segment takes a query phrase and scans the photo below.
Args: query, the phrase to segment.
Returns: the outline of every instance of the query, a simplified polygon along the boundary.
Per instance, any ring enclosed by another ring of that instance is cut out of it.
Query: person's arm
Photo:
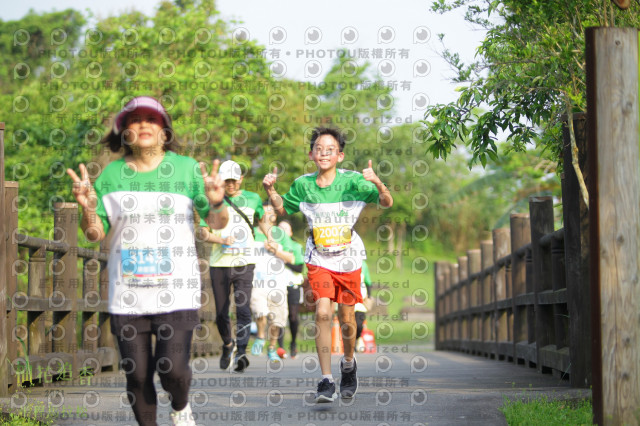
[[[82,217],[80,225],[88,241],[93,242],[97,242],[103,240],[106,236],[102,220],[96,212],[98,205],[98,198],[96,192],[89,179],[88,172],[84,164],[79,165],[82,178],[78,177],[74,170],[67,169],[68,175],[72,178],[73,182],[72,192],[78,203],[82,208]]]
[[[199,240],[201,241],[213,243],[218,244],[231,245],[235,242],[235,238],[232,236],[226,237],[224,238],[216,233],[212,232],[206,227],[201,227],[199,230]]]
[[[278,193],[275,188],[275,184],[277,179],[277,167],[274,167],[273,173],[270,173],[265,176],[263,180],[263,186],[269,198],[274,209],[278,215],[283,216],[287,214],[282,197]],[[265,235],[270,235],[265,232]]]
[[[224,198],[225,192],[224,187],[224,183],[218,175],[219,161],[217,158],[213,163],[212,169],[210,174],[207,173],[204,164],[200,163],[201,172],[203,177],[205,194],[209,202],[210,207],[209,212],[205,220],[211,229],[222,229],[228,224],[228,212],[226,207],[224,204]]]
[[[288,262],[285,266],[294,272],[298,273],[302,273],[304,269],[304,257],[302,253],[302,248],[299,244],[292,240],[291,243],[291,251],[294,255],[294,260],[293,264]]]
[[[282,260],[286,263],[293,263],[295,259],[293,253],[288,252],[283,250],[282,246],[274,241],[265,241],[265,248],[271,253],[275,256]]]
[[[264,220],[259,220],[258,223],[258,227],[262,233],[266,236],[268,240],[272,241],[273,239],[272,235],[271,234],[271,230],[272,226],[267,224]]]
[[[373,170],[372,165],[372,161],[369,159],[368,168],[363,170],[363,177],[368,181],[373,183],[376,187],[379,193],[379,204],[383,207],[387,208],[393,206],[393,199],[389,190],[382,182]]]

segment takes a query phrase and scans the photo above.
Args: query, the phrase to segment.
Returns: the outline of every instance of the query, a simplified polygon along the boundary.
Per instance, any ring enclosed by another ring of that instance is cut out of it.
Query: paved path
[[[378,354],[358,354],[360,386],[354,401],[318,405],[311,402],[320,375],[316,356],[308,353],[299,355],[295,360],[285,359],[281,367],[268,365],[265,357],[251,357],[251,365],[244,374],[232,374],[220,371],[214,358],[194,359],[194,379],[191,390],[192,405],[199,425],[399,425],[507,424],[498,409],[506,398],[535,397],[540,394],[571,398],[590,395],[588,390],[570,389],[568,381],[537,373],[534,369],[493,360],[451,352],[421,351],[404,352],[405,346],[379,348]],[[90,382],[27,389],[13,397],[13,406],[37,407],[51,405],[61,414],[53,424],[68,425],[136,425],[124,394],[124,374],[106,373],[92,378]],[[161,391],[158,424],[169,424],[169,408],[165,393]],[[338,375],[339,356],[333,356],[334,375]],[[12,400],[4,398],[0,402],[8,406]]]

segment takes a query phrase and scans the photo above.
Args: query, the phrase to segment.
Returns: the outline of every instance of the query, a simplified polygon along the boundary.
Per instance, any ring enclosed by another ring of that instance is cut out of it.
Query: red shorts
[[[347,305],[354,305],[363,301],[361,293],[361,268],[351,272],[344,272],[344,273],[332,271],[318,266],[307,264],[309,282],[312,290],[314,301],[324,297],[328,298],[332,301]]]

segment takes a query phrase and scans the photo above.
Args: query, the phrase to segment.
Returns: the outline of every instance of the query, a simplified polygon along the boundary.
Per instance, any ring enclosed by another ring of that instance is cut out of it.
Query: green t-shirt
[[[236,239],[232,245],[213,244],[211,251],[209,264],[213,267],[225,267],[238,266],[255,263],[252,251],[254,239],[249,225],[245,219],[232,207],[225,201],[229,217],[226,227],[220,230],[213,230],[212,234],[225,238],[232,236]],[[243,190],[237,195],[229,199],[244,213],[252,224],[256,215],[259,220],[264,214],[264,210],[259,195],[253,192]]]
[[[264,271],[271,271],[269,278],[276,280],[279,285],[298,285],[302,283],[304,279],[300,273],[296,273],[287,268],[282,260],[266,252],[267,258],[275,258],[271,264],[263,259],[256,259],[255,263],[256,265],[254,280],[254,285],[260,285],[261,280],[264,281],[268,274]],[[281,246],[282,250],[294,254],[294,265],[303,264],[304,260],[301,245],[292,240],[280,227],[272,226],[271,233],[274,241]],[[264,256],[263,244],[268,239],[257,226],[254,229],[256,235],[255,240],[258,243],[257,248],[253,253],[257,256]],[[272,273],[277,269],[277,274]]]
[[[369,269],[366,261],[363,261],[361,271],[361,294],[363,299],[370,297],[367,286],[371,284],[371,278]],[[362,303],[357,303],[354,308],[355,312],[367,312],[366,306]]]
[[[109,312],[116,314],[149,314],[199,308],[201,283],[194,238],[194,208],[203,219],[209,214],[209,204],[204,192],[204,184],[199,165],[195,160],[167,151],[162,161],[154,171],[138,172],[129,167],[122,158],[107,165],[94,184],[98,200],[96,211],[110,239],[108,267],[109,277]]]
[[[359,269],[366,254],[362,241],[353,228],[363,208],[369,203],[378,202],[379,194],[375,185],[365,179],[360,172],[338,169],[334,181],[328,187],[319,187],[316,182],[317,172],[301,176],[294,181],[289,190],[283,197],[285,211],[290,214],[301,211],[307,219],[311,233],[306,245],[305,262],[339,272],[350,272]]]

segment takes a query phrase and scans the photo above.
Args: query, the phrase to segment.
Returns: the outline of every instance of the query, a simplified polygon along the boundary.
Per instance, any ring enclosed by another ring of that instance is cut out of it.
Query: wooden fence
[[[0,236],[5,235],[0,241],[0,306],[5,312],[0,312],[0,396],[6,396],[27,382],[46,385],[55,381],[72,379],[97,374],[106,369],[117,369],[119,357],[110,328],[110,319],[107,311],[108,281],[106,263],[108,256],[105,248],[95,252],[78,246],[78,232],[79,214],[77,204],[61,202],[53,205],[52,241],[21,234],[18,219],[18,212],[23,201],[20,196],[18,183],[4,181],[4,123],[0,123],[0,199],[2,203],[0,210]],[[195,330],[191,355],[211,355],[219,350],[220,340],[214,324],[215,312],[207,265],[202,246],[197,246],[202,266],[203,307],[200,311],[201,325]]]
[[[577,180],[571,166],[571,151],[568,134],[565,130],[565,172],[563,182],[563,211],[565,227],[554,231],[553,201],[551,197],[532,197],[529,201],[529,214],[511,214],[510,228],[494,229],[491,240],[481,242],[479,249],[470,250],[455,263],[436,262],[436,349],[453,350],[519,363],[571,380],[571,386],[588,387],[591,383],[591,359],[590,298],[587,209],[580,198]],[[581,153],[580,162],[582,171],[586,169],[586,147],[585,118],[582,114],[574,119],[577,140]]]

